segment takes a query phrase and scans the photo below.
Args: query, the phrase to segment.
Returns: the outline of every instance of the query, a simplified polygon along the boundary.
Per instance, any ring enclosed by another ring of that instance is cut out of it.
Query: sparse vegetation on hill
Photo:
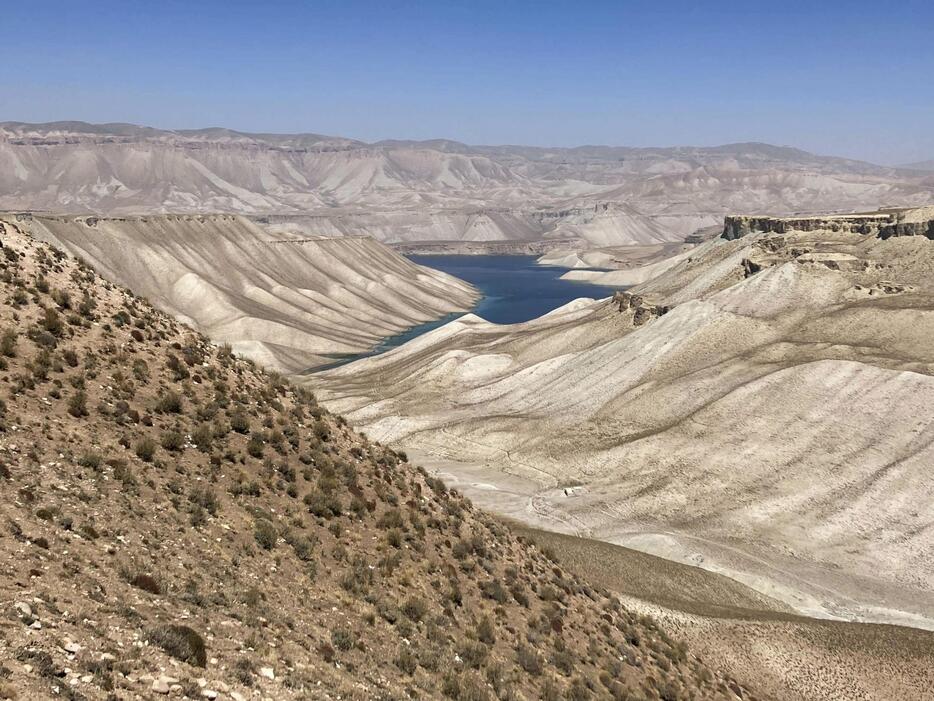
[[[177,697],[245,700],[257,692],[264,698],[423,699],[656,699],[751,698],[735,682],[708,668],[649,619],[629,612],[608,591],[589,585],[394,451],[366,439],[317,405],[312,394],[233,356],[62,253],[7,229],[0,258],[0,595],[5,623],[0,629],[0,698],[127,699],[172,694]]]

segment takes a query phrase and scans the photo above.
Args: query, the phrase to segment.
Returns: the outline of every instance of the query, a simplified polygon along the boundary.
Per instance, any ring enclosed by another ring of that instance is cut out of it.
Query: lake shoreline
[[[416,325],[382,340],[369,350],[361,353],[335,354],[333,362],[307,369],[299,374],[306,376],[345,365],[357,360],[382,354],[467,314],[475,314],[492,323],[501,324],[521,323],[542,316],[580,297],[601,298],[610,297],[617,288],[591,284],[585,281],[562,279],[567,270],[559,266],[541,265],[537,263],[538,256],[513,254],[410,254],[405,257],[419,265],[439,270],[470,283],[482,293],[470,311],[449,313],[441,318]],[[595,267],[593,272],[604,272]]]

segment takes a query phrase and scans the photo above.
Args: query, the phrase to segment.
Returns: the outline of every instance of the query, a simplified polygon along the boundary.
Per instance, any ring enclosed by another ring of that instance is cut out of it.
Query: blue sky
[[[774,2],[711,0],[663,2],[487,2],[287,2],[193,1],[0,2],[0,120],[45,121],[68,119],[133,122],[166,128],[221,126],[250,131],[316,132],[364,139],[445,137],[473,143],[660,145],[705,145],[756,140],[892,164],[934,158],[934,3],[930,0]]]

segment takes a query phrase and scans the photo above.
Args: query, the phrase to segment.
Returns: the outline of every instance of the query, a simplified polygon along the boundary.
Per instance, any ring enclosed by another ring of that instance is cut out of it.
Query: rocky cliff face
[[[815,217],[785,217],[725,216],[722,237],[728,240],[734,240],[752,233],[777,233],[822,231],[849,232],[875,236],[885,239],[897,236],[923,236],[934,239],[934,207],[918,207],[920,208],[882,210],[872,213]]]

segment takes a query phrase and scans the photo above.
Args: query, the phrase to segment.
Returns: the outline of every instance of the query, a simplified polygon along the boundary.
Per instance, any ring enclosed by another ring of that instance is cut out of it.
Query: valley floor
[[[756,683],[758,688],[776,698],[822,701],[826,699],[934,699],[934,620],[899,611],[890,611],[888,623],[835,619],[798,588],[803,585],[797,578],[783,580],[779,573],[751,578],[718,562],[714,543],[700,555],[700,549],[675,538],[629,537],[626,547],[580,535],[555,501],[544,495],[534,482],[487,467],[461,464],[410,451],[411,456],[481,507],[500,515],[515,532],[526,536],[578,574],[617,593],[628,607],[654,617],[687,641],[693,651],[733,674],[741,683]],[[886,616],[876,611],[865,614],[881,621]],[[652,547],[662,540],[668,547]]]
[[[934,699],[934,633],[906,627],[822,620],[790,613],[782,605],[719,575],[611,544],[529,528],[513,522],[512,527],[555,555],[572,570],[618,593],[626,605],[656,618],[687,641],[694,652],[730,671],[738,680],[755,679],[762,691],[782,699]]]
[[[637,524],[616,523],[610,528],[594,530],[576,519],[577,504],[587,502],[586,491],[579,487],[544,489],[534,481],[485,465],[459,463],[422,451],[409,450],[419,463],[432,470],[447,483],[465,494],[481,507],[529,528],[576,538],[575,542],[594,541],[620,547],[628,552],[638,552],[717,577],[718,591],[714,599],[707,597],[702,601],[720,605],[728,581],[730,591],[743,591],[743,606],[832,621],[895,625],[934,632],[934,616],[922,613],[931,609],[918,591],[900,591],[894,586],[849,573],[845,576],[817,567],[808,568],[800,561],[790,561],[784,568],[774,552],[758,553],[749,544],[720,542],[683,532],[655,529]],[[903,597],[914,605],[901,607],[896,604]],[[877,604],[879,599],[892,601],[892,607]],[[654,591],[649,598],[655,603],[662,603]]]

